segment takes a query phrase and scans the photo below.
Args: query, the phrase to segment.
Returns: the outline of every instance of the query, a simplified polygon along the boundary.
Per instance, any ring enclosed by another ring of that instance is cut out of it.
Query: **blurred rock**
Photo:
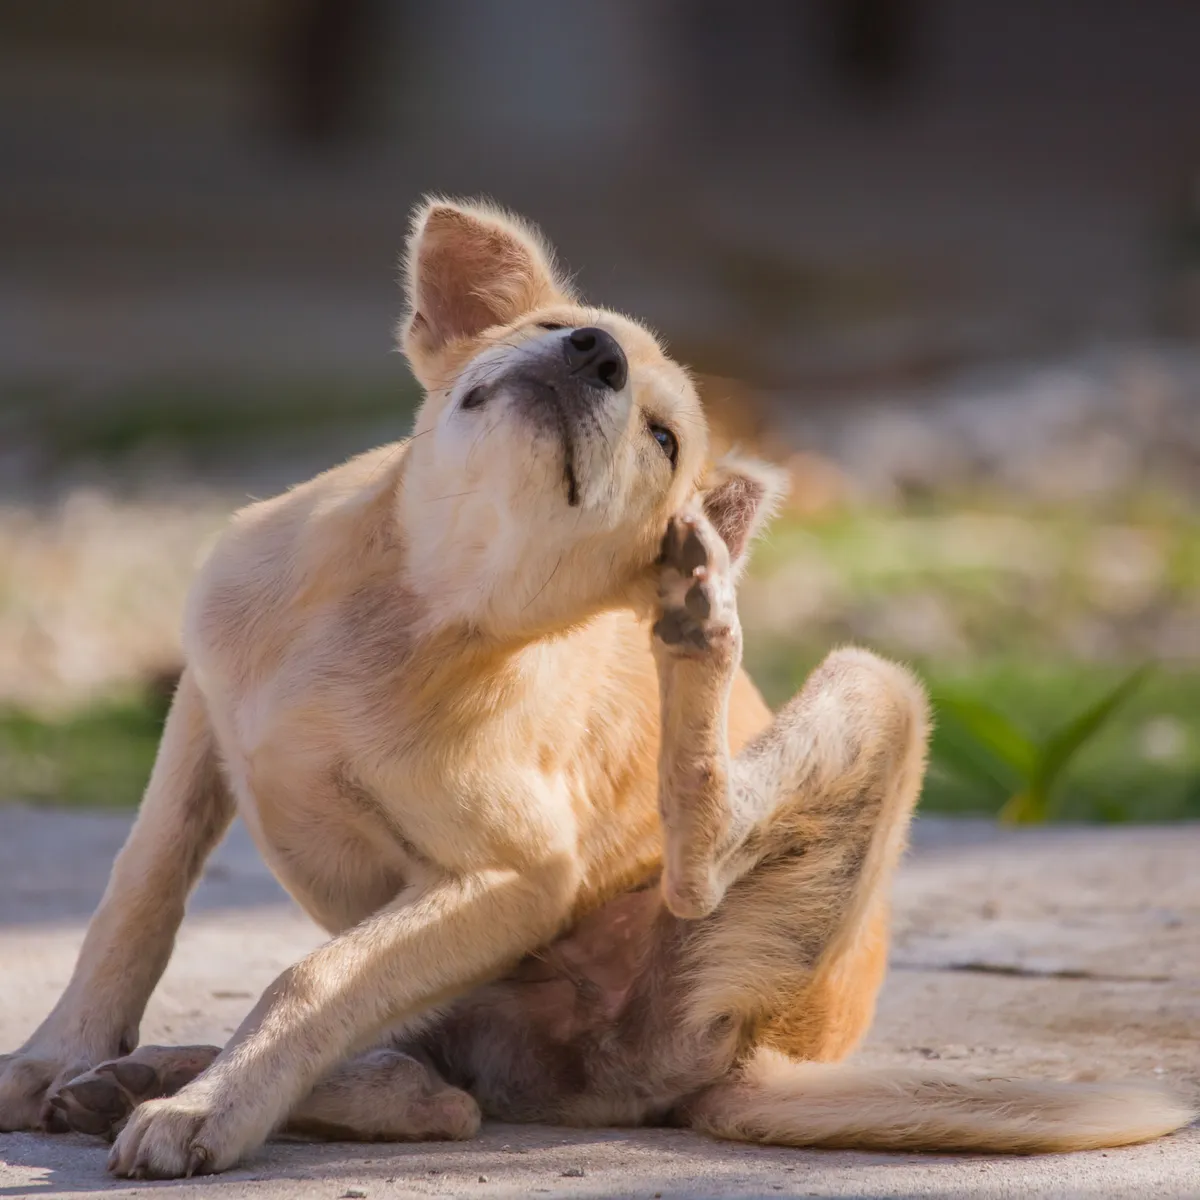
[[[1087,549],[1085,570],[1093,601],[1107,612],[1116,615],[1129,615],[1148,607],[1158,595],[1165,581],[1166,565],[1162,548],[1152,531],[1123,527],[1105,527],[1094,531]]]
[[[791,393],[770,397],[779,435],[810,452],[830,457],[864,495],[890,502],[913,492],[943,494],[992,487],[1034,503],[1083,504],[1148,491],[1173,493],[1193,502],[1200,497],[1200,352],[1188,346],[1136,345],[1089,350],[1059,360],[968,369],[946,383],[861,396],[857,402],[824,405]]]
[[[805,552],[800,551],[786,561],[780,569],[761,579],[751,577],[742,584],[739,600],[740,615],[747,628],[782,637],[803,636],[819,623],[835,619],[847,602],[846,587],[843,579],[833,566],[820,555],[818,547]]]
[[[1151,719],[1144,724],[1140,732],[1139,747],[1143,757],[1150,761],[1159,762],[1169,761],[1179,758],[1186,748],[1188,737],[1186,728],[1176,717],[1163,715]]]
[[[850,623],[854,638],[870,645],[887,646],[891,653],[918,657],[947,659],[961,656],[969,650],[969,644],[947,599],[933,591],[891,596],[864,607],[850,616]]]

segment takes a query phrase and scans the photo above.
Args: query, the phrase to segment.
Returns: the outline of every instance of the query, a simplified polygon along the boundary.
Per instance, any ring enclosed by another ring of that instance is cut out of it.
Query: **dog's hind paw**
[[[659,601],[661,613],[652,630],[656,639],[668,652],[692,654],[736,648],[740,635],[735,588],[727,546],[700,510],[686,510],[671,519],[663,540],[659,563]]]
[[[69,1081],[48,1099],[61,1122],[73,1131],[114,1138],[135,1108],[144,1101],[172,1095],[206,1069],[219,1053],[218,1048],[206,1046],[169,1047],[146,1046],[125,1057],[107,1061]]]

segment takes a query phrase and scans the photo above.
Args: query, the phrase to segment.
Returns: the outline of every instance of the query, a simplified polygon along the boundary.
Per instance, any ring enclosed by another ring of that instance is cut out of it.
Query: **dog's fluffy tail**
[[[741,1074],[711,1088],[692,1101],[687,1110],[693,1128],[718,1137],[786,1146],[922,1151],[964,1151],[1022,1154],[1104,1148],[1146,1141],[1183,1127],[1197,1116],[1196,1108],[1172,1093],[1149,1085],[1049,1083],[990,1077],[976,1078],[920,1069],[873,1069],[833,1064],[795,1062],[773,1052],[759,1051]]]

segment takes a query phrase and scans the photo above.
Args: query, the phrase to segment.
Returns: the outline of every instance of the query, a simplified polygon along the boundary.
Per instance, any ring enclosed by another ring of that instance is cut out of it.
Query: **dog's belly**
[[[404,1048],[429,1058],[448,1082],[470,1091],[488,1116],[506,1121],[625,1125],[661,1120],[680,1098],[724,1075],[747,1042],[749,1022],[720,1022],[688,1031],[678,1019],[684,993],[693,985],[681,963],[687,924],[667,914],[656,883],[615,897],[548,946],[527,957],[505,977],[476,989],[444,1011],[434,1024],[414,1035]]]
[[[640,975],[651,966],[656,925],[665,917],[657,886],[620,895],[576,924],[572,930],[523,960],[507,976],[470,992],[415,1038],[411,1048],[431,1057],[447,1081],[471,1091],[488,1115],[507,1121],[555,1121],[566,1098],[590,1093],[602,1120],[624,1125],[639,1118],[636,1086],[616,1086],[617,1105],[604,1109],[600,1088],[622,1082],[630,1066],[642,1078],[648,1063],[640,1052],[646,1032],[628,1010],[644,1008],[643,998],[633,996]]]

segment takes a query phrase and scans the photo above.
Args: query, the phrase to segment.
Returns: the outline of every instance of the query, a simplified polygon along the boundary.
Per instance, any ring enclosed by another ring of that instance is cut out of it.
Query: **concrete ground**
[[[1200,1093],[1200,826],[1000,831],[984,822],[922,821],[898,883],[894,963],[863,1060],[882,1064],[934,1059],[974,1072],[1155,1077]],[[156,1188],[233,1200],[243,1197],[504,1197],[542,1194],[567,1197],[884,1196],[1200,1196],[1200,1127],[1150,1145],[1106,1152],[1021,1159],[796,1151],[718,1143],[682,1131],[571,1130],[490,1125],[475,1143],[372,1147],[274,1142],[241,1168],[218,1177],[168,1184],[117,1182],[104,1173],[105,1146],[83,1136],[0,1135],[0,1197],[55,1197],[102,1191],[131,1196]],[[65,983],[86,921],[129,822],[127,816],[54,813],[0,806],[0,1049],[16,1047],[45,1013]],[[240,827],[216,855],[196,896],[173,962],[141,1028],[145,1041],[217,1041],[230,1032],[274,973],[318,941],[319,933],[276,888]]]

